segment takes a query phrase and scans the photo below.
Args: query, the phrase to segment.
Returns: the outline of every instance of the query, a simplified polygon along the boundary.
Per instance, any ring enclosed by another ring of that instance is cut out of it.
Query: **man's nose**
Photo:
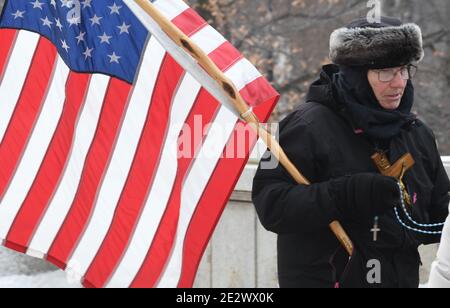
[[[398,88],[402,88],[406,86],[406,83],[407,81],[403,79],[401,72],[397,72],[397,73],[394,78],[390,83],[391,87]]]

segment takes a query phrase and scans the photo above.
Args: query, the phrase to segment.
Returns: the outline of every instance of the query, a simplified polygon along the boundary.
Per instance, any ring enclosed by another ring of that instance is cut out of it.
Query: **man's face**
[[[386,69],[374,70],[368,70],[368,80],[380,105],[385,109],[390,110],[396,110],[400,105],[409,77],[408,67],[399,67]]]

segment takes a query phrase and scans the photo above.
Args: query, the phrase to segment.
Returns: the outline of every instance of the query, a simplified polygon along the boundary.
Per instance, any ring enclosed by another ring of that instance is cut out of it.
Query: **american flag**
[[[133,0],[48,0],[10,0],[5,3],[0,20],[0,237],[4,246],[32,256],[45,259],[78,277],[85,287],[192,287],[202,255],[220,216],[258,138],[251,132],[242,157],[224,155],[241,143],[242,131],[249,130],[229,107],[220,90],[191,57],[175,46],[148,15]],[[279,95],[252,65],[227,41],[181,0],[151,1],[162,13],[202,48],[217,65],[236,85],[243,97],[262,121],[266,121],[277,103]],[[187,134],[183,128],[196,126],[200,134]],[[179,155],[184,146],[190,146],[194,155]]]

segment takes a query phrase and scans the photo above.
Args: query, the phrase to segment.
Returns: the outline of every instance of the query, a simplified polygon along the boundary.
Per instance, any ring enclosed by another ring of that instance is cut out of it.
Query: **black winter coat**
[[[371,159],[377,148],[376,142],[361,134],[356,133],[352,123],[333,98],[330,67],[325,67],[319,80],[312,85],[305,104],[300,105],[297,109],[280,123],[280,143],[290,159],[313,184],[309,186],[298,185],[281,165],[271,170],[258,169],[253,184],[253,200],[260,220],[266,229],[278,234],[278,259],[279,281],[281,287],[335,287],[339,282],[341,287],[418,287],[420,258],[417,248],[420,244],[439,243],[439,236],[417,234],[406,229],[398,221],[393,211],[381,217],[379,224],[381,230],[377,242],[373,242],[372,224],[345,220],[345,213],[340,213],[330,187],[331,179],[358,173],[379,172]],[[395,162],[406,153],[411,153],[417,164],[407,173],[404,180],[410,193],[416,199],[411,216],[420,223],[444,222],[448,214],[450,183],[440,157],[432,130],[418,119],[388,143],[388,155],[391,162]],[[357,252],[349,264],[345,252],[328,227],[337,218],[355,243]],[[381,283],[369,284],[366,278],[372,268],[371,260],[378,260],[381,265]],[[264,160],[271,160],[269,151]]]

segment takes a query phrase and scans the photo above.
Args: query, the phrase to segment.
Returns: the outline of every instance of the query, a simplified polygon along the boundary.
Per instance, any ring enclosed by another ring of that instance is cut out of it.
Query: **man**
[[[278,261],[280,287],[418,287],[420,259],[417,246],[439,242],[438,228],[426,225],[444,221],[448,214],[450,182],[441,161],[433,132],[411,112],[414,100],[414,88],[411,80],[416,71],[416,66],[424,56],[421,30],[416,24],[403,24],[397,19],[383,17],[380,23],[371,24],[362,18],[332,33],[330,41],[330,56],[334,64],[324,66],[319,79],[312,84],[305,103],[280,123],[280,143],[293,163],[313,184],[309,186],[297,184],[282,166],[267,171],[260,166],[254,179],[253,200],[261,222],[269,230],[278,234]],[[408,216],[400,208],[400,190],[396,179],[381,175],[371,158],[375,152],[384,153],[393,164],[408,152],[414,157],[415,165],[405,174],[404,181],[413,204],[407,208]],[[328,226],[333,220],[339,220],[355,244],[355,253],[350,260]],[[409,219],[420,224],[419,232],[410,230],[411,223]],[[398,218],[393,208],[397,208]]]

